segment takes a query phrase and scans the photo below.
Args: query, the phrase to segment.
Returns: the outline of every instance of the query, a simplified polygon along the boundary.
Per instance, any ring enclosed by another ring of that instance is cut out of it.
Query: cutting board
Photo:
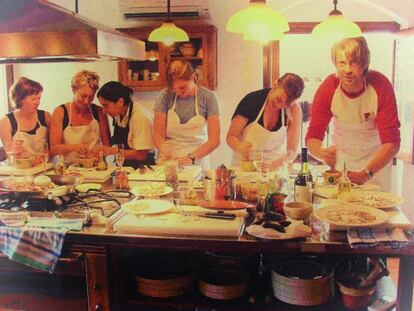
[[[1,163],[0,166],[0,175],[11,175],[12,169],[15,176],[28,176],[35,175],[44,171],[44,170],[48,170],[52,168],[54,164],[52,163],[48,163],[44,166],[41,164],[34,167],[28,168],[27,169],[13,168],[7,164]]]
[[[116,166],[108,166],[107,170],[103,171],[97,171],[96,168],[89,169],[74,167],[69,167],[68,172],[73,173],[80,174],[83,178],[83,182],[95,182],[102,183],[106,181],[111,177],[113,172],[116,170]]]
[[[383,224],[375,227],[377,228],[400,228],[406,230],[412,230],[414,227],[413,225],[404,213],[400,209],[396,207],[397,208],[383,209],[387,214],[388,212],[389,217],[388,221]],[[325,199],[321,205],[322,207],[331,205],[346,204],[337,200],[331,199]],[[346,228],[332,225],[327,225],[329,230],[343,230]]]
[[[313,193],[314,195],[322,198],[331,199],[335,199],[338,195],[338,186],[336,185],[328,185],[323,183],[316,186]],[[361,185],[356,188],[352,188],[351,191],[379,191],[380,187],[376,185],[368,183]]]
[[[117,233],[151,235],[176,235],[199,236],[210,236],[233,237],[237,237],[239,236],[244,224],[244,217],[237,217],[233,220],[228,220],[216,219],[193,216],[186,216],[179,213],[167,213],[149,216],[137,216],[133,214],[128,214],[124,216],[114,224],[114,229]],[[188,210],[185,206],[184,209]]]
[[[141,174],[138,169],[128,175],[129,180],[148,181],[165,181],[165,176],[163,166],[153,166],[153,170],[147,169],[144,174]],[[178,179],[181,181],[191,181],[195,180],[199,178],[202,170],[200,166],[185,166],[178,169]]]

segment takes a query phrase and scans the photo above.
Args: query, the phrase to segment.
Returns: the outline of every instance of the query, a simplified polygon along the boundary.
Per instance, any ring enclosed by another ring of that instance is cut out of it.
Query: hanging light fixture
[[[184,42],[189,41],[188,34],[182,29],[178,27],[171,21],[170,16],[170,0],[167,0],[167,20],[159,27],[153,30],[150,34],[148,40],[152,42],[162,42],[167,45],[170,45],[175,42]]]
[[[324,21],[315,26],[312,31],[312,35],[316,38],[332,40],[337,41],[341,39],[346,38],[358,37],[362,35],[361,30],[357,24],[343,17],[342,12],[337,9],[337,0],[333,0],[334,10],[329,13],[328,18]]]
[[[226,31],[243,34],[243,40],[256,41],[263,43],[274,40],[278,40],[282,37],[284,32],[289,31],[289,25],[285,17],[278,12],[273,10],[267,6],[265,0],[250,0],[249,6],[237,12],[232,16],[231,16],[226,25]]]

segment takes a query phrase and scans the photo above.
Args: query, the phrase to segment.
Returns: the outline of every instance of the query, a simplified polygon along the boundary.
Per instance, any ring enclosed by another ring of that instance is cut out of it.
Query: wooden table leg
[[[400,258],[399,275],[397,293],[397,311],[405,311],[412,310],[413,294],[414,270],[414,257],[410,256],[405,256]]]

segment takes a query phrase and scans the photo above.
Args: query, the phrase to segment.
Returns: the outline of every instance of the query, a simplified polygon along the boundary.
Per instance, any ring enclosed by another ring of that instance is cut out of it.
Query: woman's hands
[[[23,140],[19,140],[17,139],[12,141],[11,150],[14,154],[18,155],[27,151],[24,146],[23,144]]]
[[[79,154],[87,154],[89,153],[89,149],[87,145],[88,144],[73,144],[72,147],[72,151],[73,151]]]
[[[244,141],[239,144],[238,148],[237,152],[238,151],[242,158],[247,159],[249,159],[249,155],[252,149],[252,143],[247,141]]]

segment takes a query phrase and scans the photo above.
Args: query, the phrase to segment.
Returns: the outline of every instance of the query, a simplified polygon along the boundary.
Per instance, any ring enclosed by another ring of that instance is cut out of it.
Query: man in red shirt
[[[345,162],[349,170],[348,175],[352,182],[362,184],[372,178],[371,182],[378,185],[385,191],[390,190],[391,184],[391,166],[393,157],[398,153],[400,144],[400,123],[398,118],[395,94],[389,80],[381,73],[368,69],[370,60],[370,52],[364,37],[342,39],[332,47],[331,57],[338,73],[329,76],[322,82],[315,95],[312,106],[311,119],[306,138],[307,145],[312,155],[333,167],[342,168]],[[321,147],[324,135],[332,118],[333,145],[326,148]]]

